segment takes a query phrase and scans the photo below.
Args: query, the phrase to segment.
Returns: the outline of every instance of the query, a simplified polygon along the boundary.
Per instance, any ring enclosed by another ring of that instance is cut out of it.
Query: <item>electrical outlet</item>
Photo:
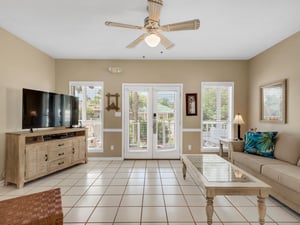
[[[110,148],[111,151],[114,151],[114,145],[111,145]]]
[[[188,145],[188,150],[191,151],[192,149],[192,145]]]

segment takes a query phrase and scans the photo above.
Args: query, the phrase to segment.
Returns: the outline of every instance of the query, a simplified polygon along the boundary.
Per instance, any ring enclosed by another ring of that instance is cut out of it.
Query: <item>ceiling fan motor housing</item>
[[[144,26],[145,28],[150,30],[154,29],[158,29],[160,26],[160,22],[159,20],[157,21],[152,20],[148,17],[147,16],[144,20]]]
[[[161,4],[159,5],[163,6],[163,1],[161,0],[148,0],[148,2],[151,2],[157,4]]]

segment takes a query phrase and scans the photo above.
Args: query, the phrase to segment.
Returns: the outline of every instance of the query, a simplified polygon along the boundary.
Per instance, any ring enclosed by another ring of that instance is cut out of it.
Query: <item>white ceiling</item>
[[[200,29],[196,31],[184,31],[163,33],[166,37],[175,43],[175,47],[167,51],[160,45],[155,48],[150,48],[143,42],[133,49],[127,49],[126,46],[140,35],[143,31],[110,27],[106,27],[103,23],[107,20],[143,26],[143,21],[147,14],[147,0],[18,0],[0,0],[0,26],[53,57],[57,58],[80,59],[140,59],[144,58],[149,59],[249,59],[300,30],[300,0],[164,0],[164,5],[161,14],[161,25],[199,18],[201,22]]]

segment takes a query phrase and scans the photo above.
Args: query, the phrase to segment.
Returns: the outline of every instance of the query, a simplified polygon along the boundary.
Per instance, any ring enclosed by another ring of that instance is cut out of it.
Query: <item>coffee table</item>
[[[213,209],[213,201],[215,196],[220,195],[256,195],[258,200],[258,212],[260,225],[264,225],[266,210],[265,199],[268,197],[271,187],[253,176],[217,155],[213,154],[182,154],[183,170],[183,177],[186,178],[186,172],[188,171],[202,190],[206,198],[206,204],[207,224],[212,225]]]

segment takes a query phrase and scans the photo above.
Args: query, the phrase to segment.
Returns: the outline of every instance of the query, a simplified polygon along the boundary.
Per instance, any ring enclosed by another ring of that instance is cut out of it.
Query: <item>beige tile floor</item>
[[[107,161],[96,159],[90,159],[88,163],[76,166],[29,183],[22,189],[17,189],[13,184],[6,187],[0,187],[0,200],[41,191],[57,187],[61,187],[64,216],[64,224],[81,225],[180,225],[206,225],[205,199],[201,191],[195,184],[192,178],[188,174],[186,181],[182,177],[181,164],[180,160],[141,160]],[[218,196],[214,202],[214,207],[213,225],[258,225],[256,201],[256,196]],[[282,205],[274,199],[268,198],[267,205],[266,225],[300,225],[300,216]]]

